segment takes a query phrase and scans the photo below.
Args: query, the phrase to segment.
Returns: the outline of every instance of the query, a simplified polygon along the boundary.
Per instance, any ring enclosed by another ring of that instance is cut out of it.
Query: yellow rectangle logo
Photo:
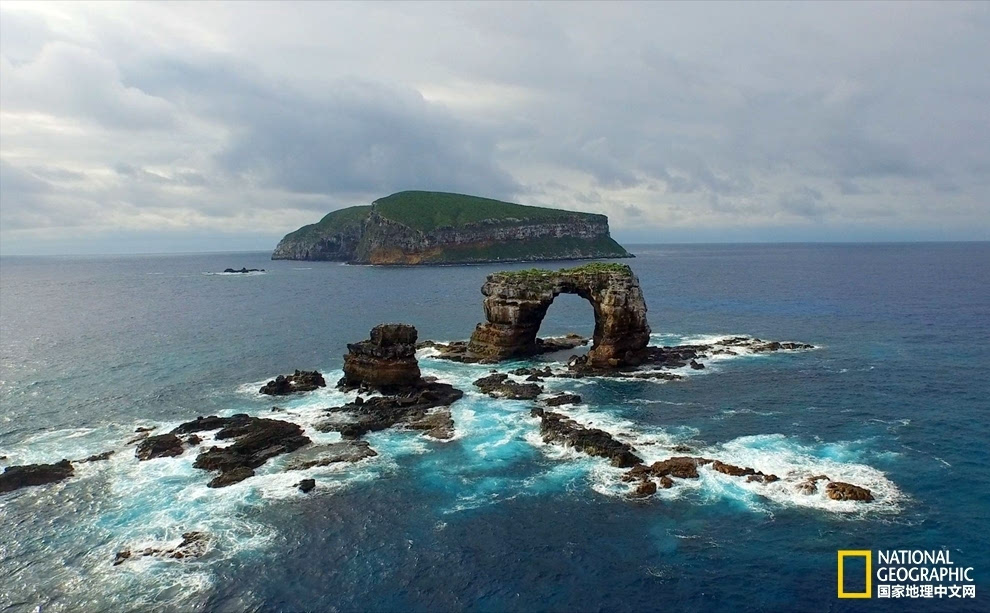
[[[843,599],[859,599],[872,597],[872,554],[871,550],[838,550],[837,567],[838,598]],[[846,592],[844,589],[844,557],[861,557],[865,559],[865,568],[866,576],[864,592]]]

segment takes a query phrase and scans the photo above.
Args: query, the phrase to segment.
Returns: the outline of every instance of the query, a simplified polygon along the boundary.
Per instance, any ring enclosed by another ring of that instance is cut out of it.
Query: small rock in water
[[[309,478],[300,481],[297,485],[298,489],[303,493],[308,493],[314,489],[316,485],[315,479]]]
[[[0,476],[0,493],[13,491],[24,487],[42,485],[62,480],[74,474],[74,468],[69,460],[64,459],[54,464],[36,464],[7,467]]]
[[[154,436],[150,436],[142,440],[136,448],[135,455],[139,460],[144,461],[161,457],[172,457],[181,455],[183,451],[182,442],[176,435],[171,433]]]
[[[869,489],[847,483],[834,481],[829,483],[826,487],[826,494],[831,500],[846,501],[855,501],[870,502],[874,501],[874,497]]]

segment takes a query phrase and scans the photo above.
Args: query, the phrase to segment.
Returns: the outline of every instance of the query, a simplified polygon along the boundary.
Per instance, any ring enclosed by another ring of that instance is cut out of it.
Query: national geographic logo
[[[870,550],[838,550],[837,555],[837,594],[839,599],[868,599],[874,597],[873,579],[876,578],[876,598],[914,598],[935,599],[976,598],[976,587],[973,583],[973,568],[958,565],[952,560],[949,550],[876,550],[876,572],[874,573],[874,552]],[[861,584],[858,577],[865,577]],[[864,571],[859,570],[861,564]]]

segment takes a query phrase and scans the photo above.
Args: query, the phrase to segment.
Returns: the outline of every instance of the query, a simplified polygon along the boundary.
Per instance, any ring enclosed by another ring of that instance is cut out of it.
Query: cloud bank
[[[270,248],[281,235],[330,211],[405,189],[448,190],[610,215],[614,235],[629,241],[990,239],[990,70],[990,8],[985,4],[512,4],[166,3],[109,4],[7,3],[0,5],[0,248],[5,253],[118,251],[153,236],[166,249]]]

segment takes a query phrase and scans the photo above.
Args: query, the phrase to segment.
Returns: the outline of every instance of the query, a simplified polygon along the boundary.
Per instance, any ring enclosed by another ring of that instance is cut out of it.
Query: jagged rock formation
[[[614,368],[638,364],[645,358],[650,331],[646,316],[647,308],[638,280],[626,265],[597,263],[560,271],[534,270],[490,274],[482,288],[487,322],[477,325],[467,348],[468,357],[477,361],[498,361],[514,357],[529,356],[538,352],[537,332],[553,300],[561,293],[577,294],[592,303],[595,319],[593,345],[588,355],[586,365],[590,368]]]
[[[371,264],[441,264],[496,261],[524,261],[624,257],[632,256],[610,237],[607,216],[520,205],[472,196],[439,192],[405,191],[377,200],[370,206],[351,207],[332,212],[316,224],[308,225],[285,236],[273,252],[272,259],[324,260]]]
[[[607,432],[594,428],[587,428],[559,413],[548,411],[538,407],[531,410],[531,416],[541,418],[540,431],[544,442],[557,444],[574,448],[586,454],[609,459],[613,466],[624,468],[641,465],[642,459],[636,455],[630,445],[617,441]]]
[[[337,418],[340,414],[352,417],[346,420],[330,419],[314,425],[317,430],[325,432],[337,431],[341,433],[342,438],[352,440],[359,438],[368,432],[383,430],[401,423],[412,429],[425,430],[425,434],[439,438],[451,438],[453,425],[449,412],[436,416],[428,411],[436,407],[448,406],[463,396],[463,392],[447,384],[421,381],[418,386],[412,387],[399,395],[373,397],[366,400],[358,399],[345,405],[326,409],[327,413]]]
[[[230,417],[200,417],[193,421],[184,423],[172,430],[171,435],[175,436],[215,430],[219,430],[215,436],[216,440],[234,439],[233,443],[225,447],[214,446],[200,453],[193,464],[195,468],[211,471],[218,471],[219,475],[209,482],[208,486],[214,488],[227,486],[253,476],[254,470],[273,457],[293,451],[311,443],[310,439],[304,435],[302,428],[290,422],[253,417],[243,414],[237,414]]]
[[[371,330],[369,340],[348,344],[348,354],[344,355],[343,377],[337,385],[343,389],[355,389],[363,386],[367,388],[383,391],[395,390],[416,385],[420,381],[421,375],[415,353],[418,332],[415,327],[405,324],[380,324]]]

